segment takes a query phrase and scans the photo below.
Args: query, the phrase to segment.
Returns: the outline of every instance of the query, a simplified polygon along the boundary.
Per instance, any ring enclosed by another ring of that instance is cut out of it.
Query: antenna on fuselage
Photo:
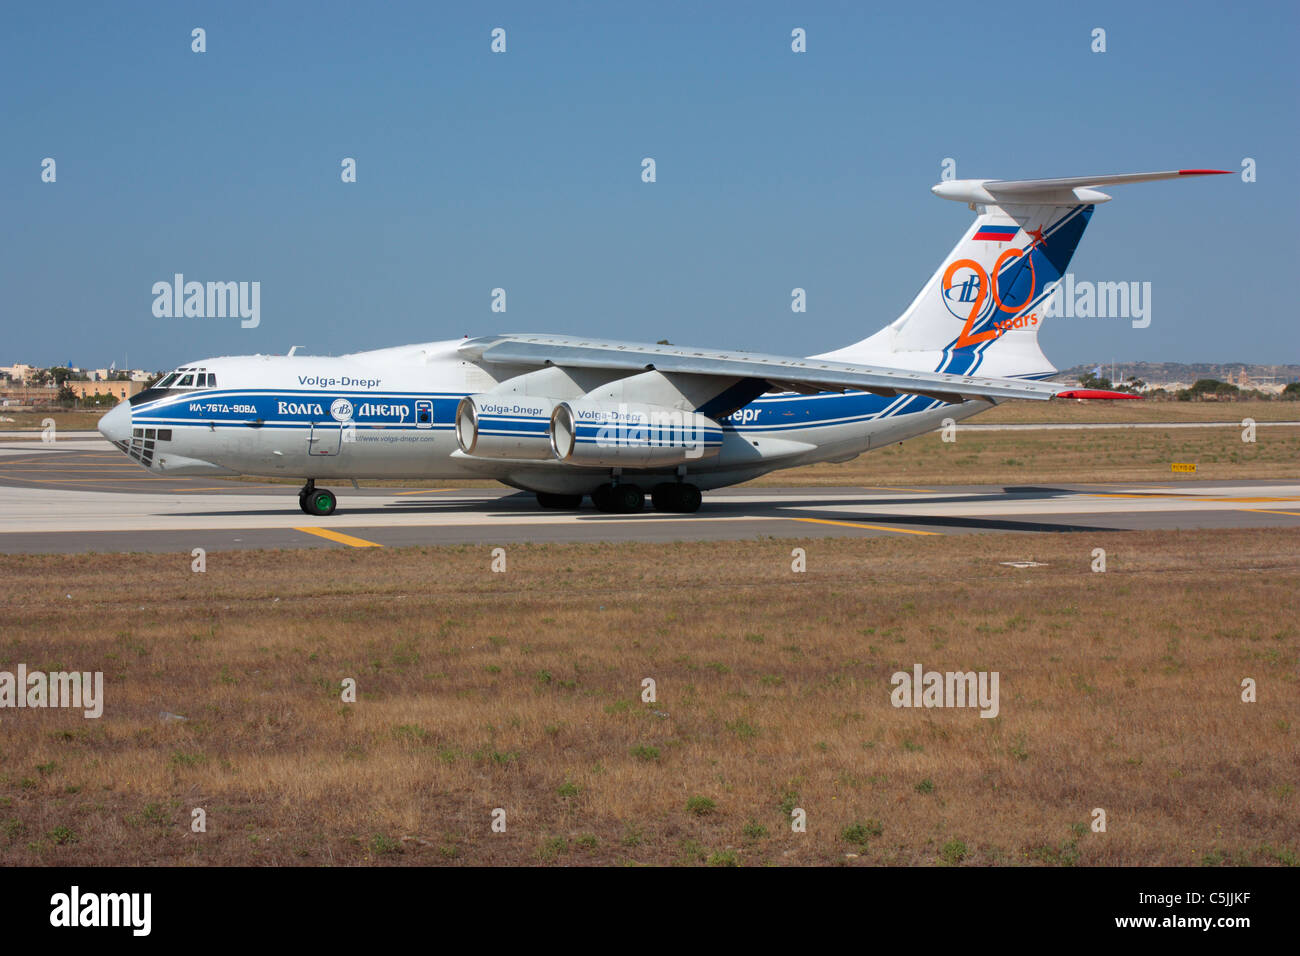
[[[296,351],[300,346],[296,345],[291,348],[287,354],[290,357],[294,356]]]

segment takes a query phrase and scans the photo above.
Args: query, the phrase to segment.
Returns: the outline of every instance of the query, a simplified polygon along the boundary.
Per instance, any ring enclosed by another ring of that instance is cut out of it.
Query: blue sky
[[[1287,186],[1299,151],[1296,70],[1300,17],[1295,4],[999,4],[978,16],[925,5],[721,3],[411,4],[376,11],[363,4],[217,3],[9,4],[0,16],[3,327],[0,362],[167,367],[205,356],[288,350],[334,353],[505,330],[565,332],[809,355],[856,341],[897,317],[970,221],[966,208],[930,195],[944,157],[956,158],[959,177],[1017,178],[1258,164],[1257,183],[1236,176],[1115,188],[1095,216],[1070,268],[1078,280],[1152,282],[1152,325],[1135,330],[1126,319],[1052,319],[1041,333],[1045,353],[1060,367],[1097,360],[1300,362],[1291,297],[1297,258],[1297,190]],[[188,279],[261,282],[261,326],[242,330],[237,319],[155,318],[151,286],[180,272]],[[807,289],[808,313],[790,312],[790,290]],[[358,182],[340,182],[342,157],[357,159]],[[507,30],[507,53],[489,52],[492,28]],[[808,53],[790,52],[792,28],[807,30]],[[207,53],[191,53],[190,30],[207,29]],[[494,287],[507,289],[507,314],[489,311]],[[1092,28],[1107,29],[1107,53],[1090,52]],[[57,183],[40,182],[42,158],[57,160]],[[641,182],[641,159],[656,159],[657,183]]]

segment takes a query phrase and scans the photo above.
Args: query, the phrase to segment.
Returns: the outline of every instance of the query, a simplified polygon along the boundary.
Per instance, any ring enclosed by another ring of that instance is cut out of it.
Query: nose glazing
[[[129,401],[122,401],[101,418],[98,424],[98,430],[109,441],[120,446],[130,441],[132,424],[131,407]]]

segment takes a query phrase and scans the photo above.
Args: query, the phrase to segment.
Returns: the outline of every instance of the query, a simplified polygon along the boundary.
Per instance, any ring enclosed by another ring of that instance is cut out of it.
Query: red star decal
[[[1026,230],[1027,234],[1032,237],[1031,249],[1036,246],[1045,244],[1045,239],[1043,235],[1043,228],[1041,226],[1033,230]]]

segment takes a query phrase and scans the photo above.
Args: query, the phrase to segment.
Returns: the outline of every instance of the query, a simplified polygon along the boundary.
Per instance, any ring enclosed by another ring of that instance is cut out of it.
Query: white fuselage
[[[111,412],[100,429],[139,462],[157,473],[274,476],[314,479],[486,478],[535,491],[582,493],[609,479],[611,468],[577,466],[556,460],[501,460],[467,455],[460,450],[455,429],[456,408],[464,396],[483,393],[532,370],[474,363],[459,354],[460,339],[337,357],[269,356],[218,358],[197,363],[210,386],[152,390]],[[822,461],[838,461],[933,430],[947,419],[960,420],[991,406],[986,400],[949,404],[923,396],[902,394],[887,398],[864,392],[763,395],[720,419],[724,431],[717,455],[669,468],[622,469],[623,476],[685,476],[703,490],[735,484],[773,470]],[[627,374],[610,370],[607,381]]]

